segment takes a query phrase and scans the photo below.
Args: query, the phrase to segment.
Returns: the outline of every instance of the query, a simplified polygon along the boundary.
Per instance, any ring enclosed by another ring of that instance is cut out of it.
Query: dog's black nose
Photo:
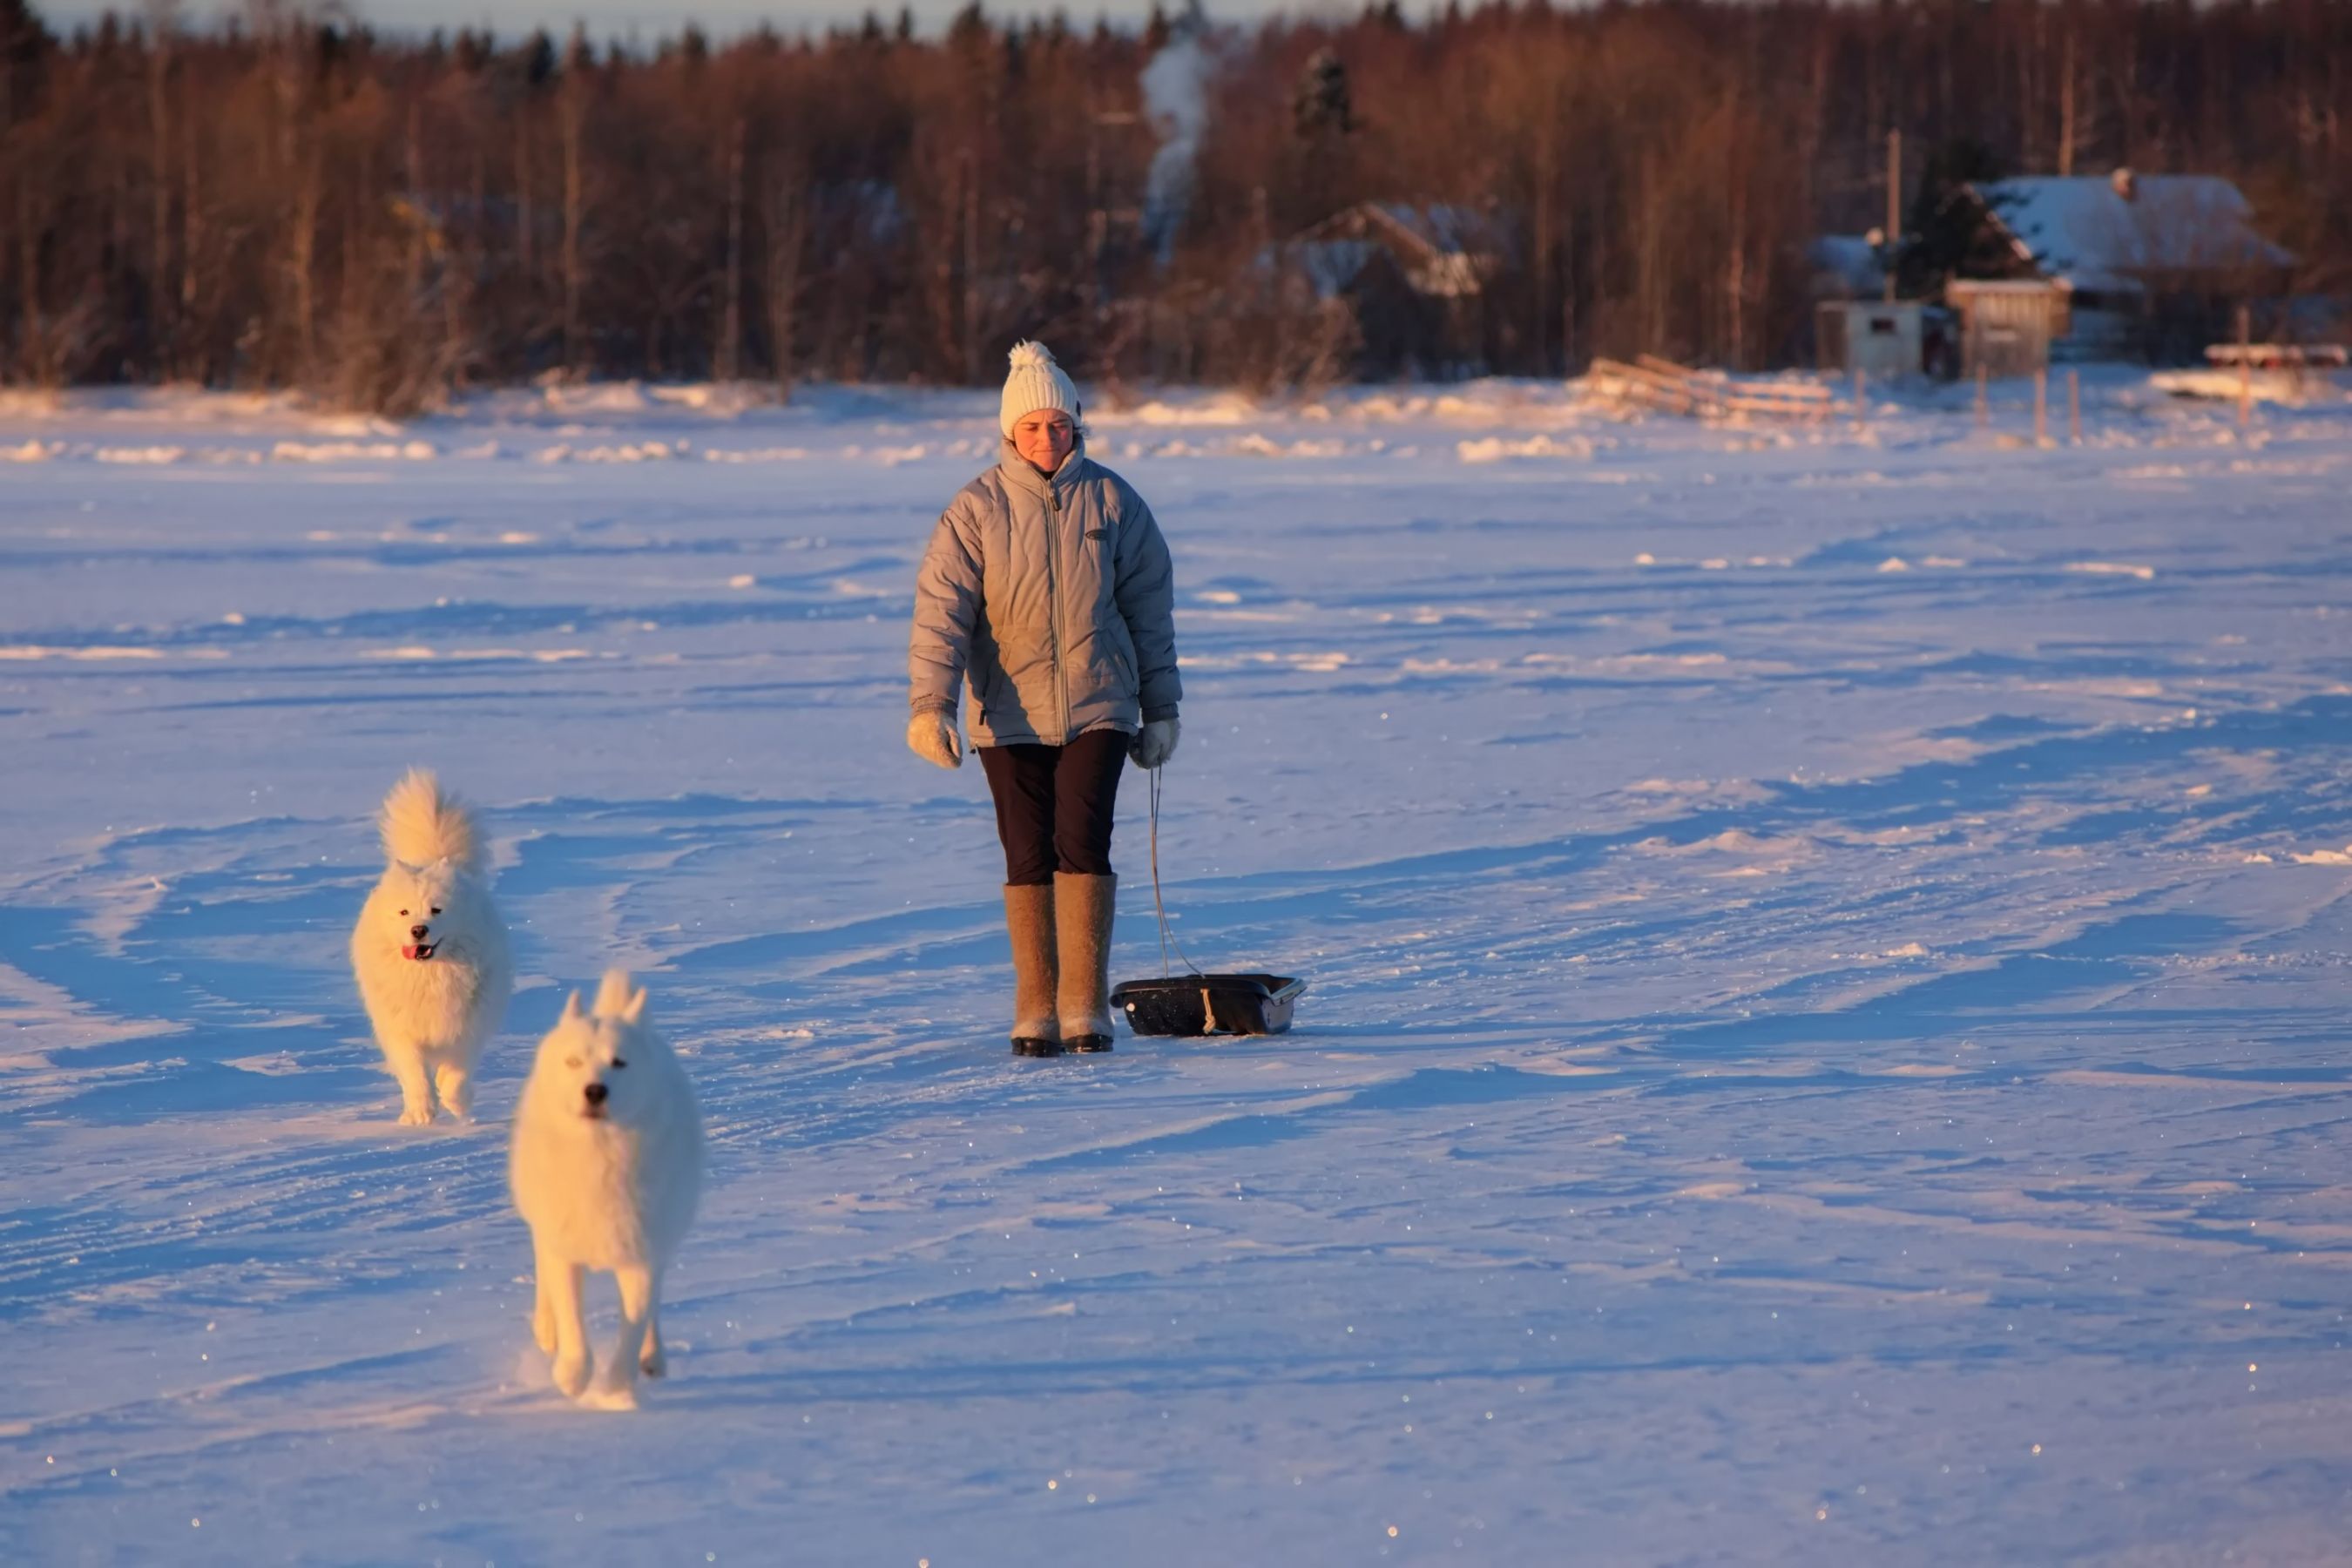
[[[583,1089],[584,1097],[591,1105],[602,1105],[608,1097],[608,1087],[601,1081],[586,1085]]]
[[[411,926],[409,932],[413,939],[421,941],[429,933],[429,926],[421,923]]]

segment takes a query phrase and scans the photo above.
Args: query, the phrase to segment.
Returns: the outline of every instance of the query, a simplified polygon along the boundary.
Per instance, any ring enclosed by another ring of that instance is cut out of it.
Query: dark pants
[[[1085,732],[1067,745],[1014,744],[977,749],[993,797],[1000,837],[1006,854],[1008,885],[1048,885],[1055,873],[1111,876],[1109,855],[1116,796],[1129,737],[1115,729]]]

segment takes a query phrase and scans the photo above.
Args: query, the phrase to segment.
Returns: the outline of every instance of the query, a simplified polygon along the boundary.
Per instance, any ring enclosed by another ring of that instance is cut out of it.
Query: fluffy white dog
[[[387,867],[362,911],[352,939],[352,962],[376,1038],[403,1096],[402,1125],[425,1125],[434,1119],[434,1095],[459,1121],[470,1117],[473,1072],[483,1046],[501,1023],[513,986],[507,932],[484,880],[484,849],[474,819],[425,770],[412,770],[389,792],[379,818]]]
[[[635,1375],[661,1376],[666,1370],[657,1321],[662,1279],[696,1213],[704,1160],[703,1133],[691,1082],[664,1038],[644,1022],[647,994],[617,969],[605,973],[592,1014],[583,1012],[576,991],[540,1048],[517,1110],[510,1152],[510,1188],[516,1206],[531,1229],[535,1254],[534,1338],[552,1356],[553,1383],[568,1396],[581,1397],[593,1374],[582,1293],[584,1270],[614,1273],[621,1300],[622,1328],[604,1382],[587,1400],[602,1409],[634,1409]]]

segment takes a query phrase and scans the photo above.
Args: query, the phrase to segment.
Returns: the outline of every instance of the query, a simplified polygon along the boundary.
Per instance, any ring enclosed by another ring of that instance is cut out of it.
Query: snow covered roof
[[[2120,169],[2111,176],[2020,177],[1984,183],[1971,188],[2027,263],[2078,290],[2138,289],[2150,273],[2212,271],[2294,265],[2295,258],[2252,230],[2249,205],[2231,181],[2214,175],[2139,175]]]
[[[1452,297],[1477,294],[1498,247],[1496,223],[1474,209],[1444,204],[1365,203],[1345,209],[1308,229],[1293,244],[1318,292],[1328,298],[1349,288],[1378,247],[1392,254],[1412,287],[1423,294]]]
[[[1447,204],[1419,205],[1399,203],[1368,203],[1370,210],[1409,235],[1433,255],[1470,256],[1494,247],[1492,222],[1473,209]]]
[[[1379,247],[1368,240],[1342,239],[1300,242],[1292,248],[1296,261],[1318,300],[1330,300],[1347,291]]]
[[[1883,289],[1885,273],[1877,247],[1867,235],[1818,235],[1809,247],[1808,257],[1817,275],[1817,292],[1841,292],[1858,297],[1875,296]]]

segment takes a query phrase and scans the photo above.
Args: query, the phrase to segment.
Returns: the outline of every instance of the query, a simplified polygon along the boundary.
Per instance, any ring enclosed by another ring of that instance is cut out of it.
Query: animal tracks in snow
[[[1202,963],[1277,964],[1313,982],[1289,1037],[1119,1043],[1105,1059],[1020,1064],[1003,1055],[1000,861],[978,779],[908,766],[899,742],[912,563],[944,500],[992,449],[988,401],[822,388],[783,411],[705,389],[545,388],[402,429],[233,401],[0,416],[12,502],[0,524],[0,738],[28,787],[0,823],[0,1109],[10,1123],[0,1299],[17,1371],[0,1420],[0,1555],[541,1558],[561,1550],[755,1558],[788,1538],[814,1560],[1328,1561],[1371,1519],[1411,1551],[1474,1516],[1521,1556],[1571,1538],[1597,1560],[2133,1561],[2151,1551],[2325,1557],[2352,1456],[2341,1300],[2352,1201],[2334,1134],[2352,1083],[2342,1052],[2351,539],[2325,484],[2352,462],[2352,427],[2317,409],[2237,444],[2224,413],[2095,403],[2105,445],[2042,451],[1980,440],[1962,406],[1874,409],[1873,439],[1593,420],[1557,387],[1346,394],[1296,409],[1175,395],[1103,416],[1105,453],[1149,496],[1177,554],[1187,702],[1160,843],[1175,930]],[[577,1421],[529,1351],[529,1243],[503,1193],[504,1133],[528,1050],[571,987],[615,964],[645,975],[703,1099],[712,1180],[663,1305],[672,1372],[627,1422]],[[521,979],[470,1128],[395,1129],[341,951],[376,858],[366,815],[400,768],[458,763],[490,835]],[[1118,977],[1158,973],[1137,779],[1128,780]]]

